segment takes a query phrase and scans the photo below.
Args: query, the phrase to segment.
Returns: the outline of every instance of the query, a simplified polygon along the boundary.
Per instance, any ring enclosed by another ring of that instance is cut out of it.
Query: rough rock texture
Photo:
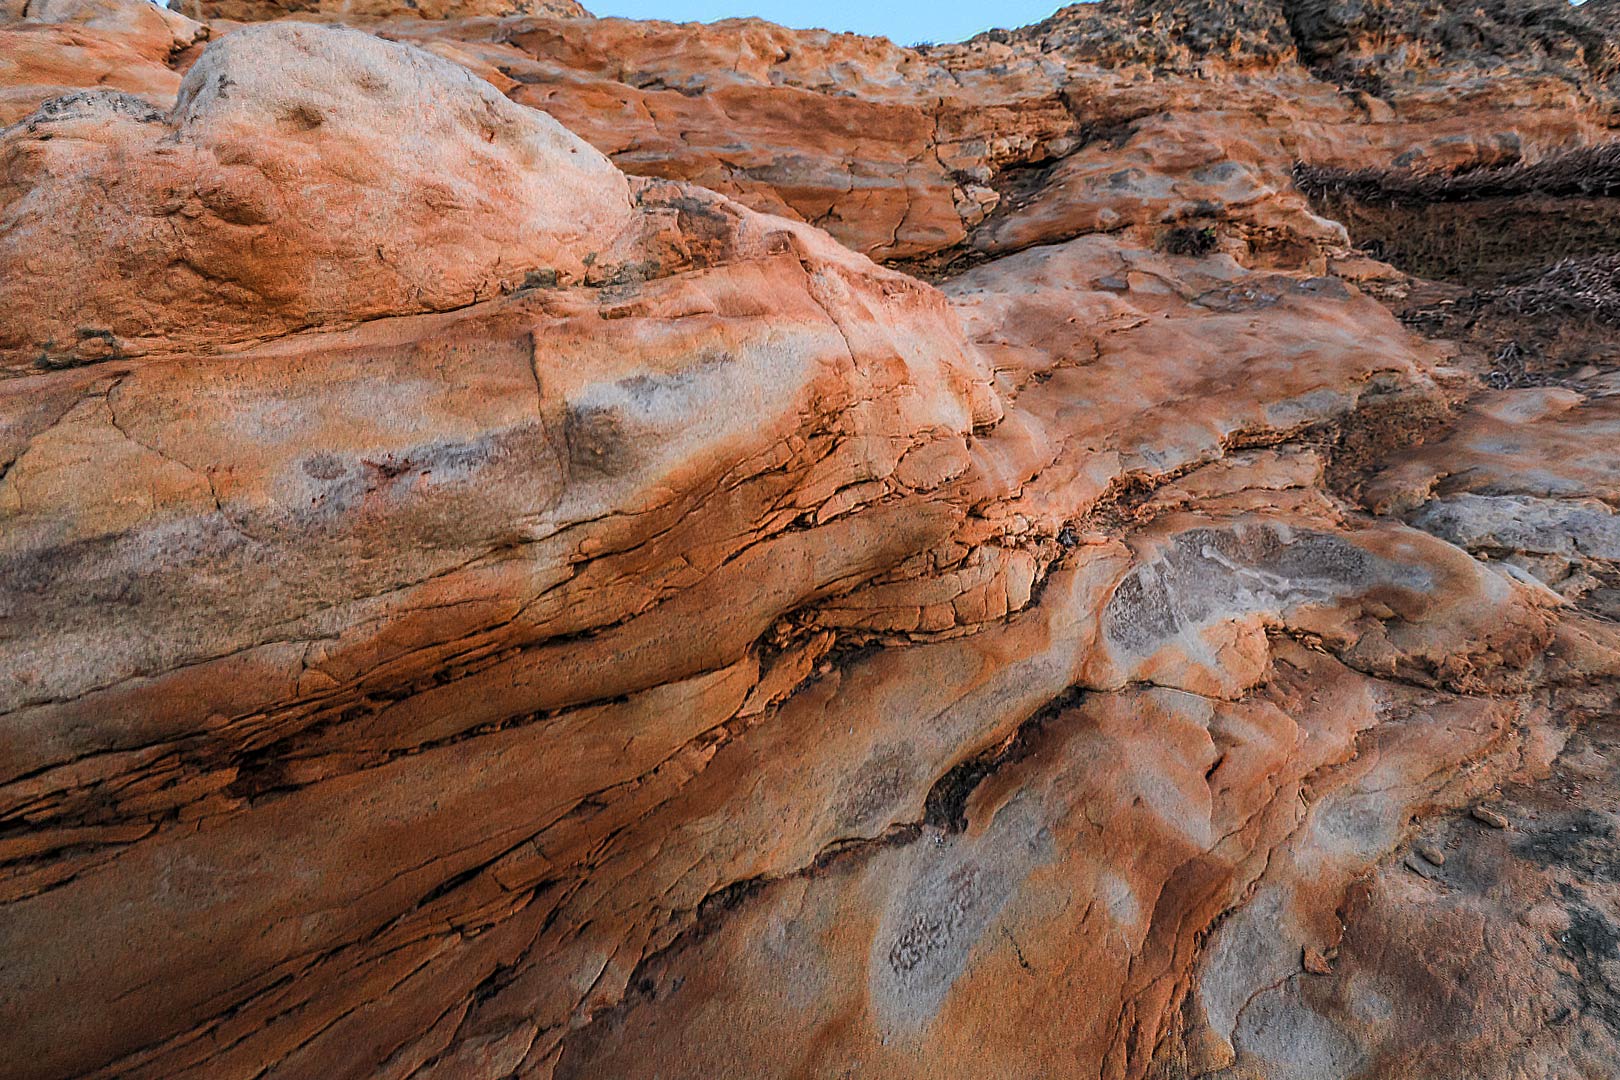
[[[51,100],[7,134],[6,227],[0,258],[14,269],[0,286],[0,303],[14,313],[0,337],[0,363],[53,365],[271,336],[306,327],[461,306],[520,284],[525,273],[548,272],[559,282],[579,281],[598,260],[604,267],[639,261],[624,239],[636,215],[624,174],[546,115],[515,105],[463,69],[432,55],[354,31],[285,24],[242,29],[209,48],[187,74],[168,117],[125,94],[90,91]]]
[[[171,60],[209,36],[209,28],[151,4],[131,4],[124,0],[33,0],[15,13],[20,22],[0,18],[0,125],[9,125],[33,113],[42,102],[71,94],[74,89],[97,87],[133,95],[154,108],[167,108],[173,103],[182,79]]]
[[[1620,734],[1620,356],[1615,331],[1617,29],[1601,5],[1135,1],[1067,8],[1035,26],[927,48],[737,20],[705,26],[589,19],[577,6],[204,4],[183,17],[134,0],[28,0],[0,16],[0,647],[0,1077],[615,1077],[1610,1078],[1620,1069]]]
[[[590,13],[575,0],[412,0],[402,6],[389,0],[179,0],[176,6],[194,18],[243,22],[263,21],[293,16],[316,20],[359,20],[402,16],[433,19],[543,15],[569,17],[588,17]]]

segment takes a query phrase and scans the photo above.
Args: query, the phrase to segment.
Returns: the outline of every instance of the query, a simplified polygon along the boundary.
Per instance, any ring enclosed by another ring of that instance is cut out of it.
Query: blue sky
[[[766,0],[581,0],[596,15],[679,21],[707,21],[736,16],[755,16],[795,28],[820,28],[885,36],[903,44],[958,41],[991,27],[1017,27],[1041,20],[1070,0],[1005,0],[990,4],[977,0]]]

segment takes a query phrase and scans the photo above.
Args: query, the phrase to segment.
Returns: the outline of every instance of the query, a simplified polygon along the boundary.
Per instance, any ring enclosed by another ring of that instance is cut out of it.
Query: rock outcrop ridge
[[[0,800],[0,1077],[1093,1077],[1607,1077],[1620,1059],[1620,892],[1611,873],[1620,803],[1620,351],[1615,348],[1617,41],[1603,6],[1109,2],[958,44],[914,47],[738,19],[707,26],[597,19],[570,5],[206,4],[182,15],[133,0],[30,0],[0,16]]]

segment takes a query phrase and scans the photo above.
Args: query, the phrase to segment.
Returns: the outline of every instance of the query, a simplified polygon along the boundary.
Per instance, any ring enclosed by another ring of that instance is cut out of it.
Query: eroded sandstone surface
[[[707,26],[595,19],[571,1],[417,4],[219,0],[164,10],[138,0],[0,0],[0,665],[0,1077],[394,1078],[883,1077],[1607,1080],[1620,1074],[1620,150],[1620,31],[1612,4],[1114,0],[959,44],[913,46],[739,19]]]

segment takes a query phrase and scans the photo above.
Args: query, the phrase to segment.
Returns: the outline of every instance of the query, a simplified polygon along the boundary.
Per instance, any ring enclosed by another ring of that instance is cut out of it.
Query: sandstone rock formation
[[[243,22],[266,21],[293,15],[320,20],[349,20],[400,16],[434,19],[544,15],[568,17],[588,17],[589,13],[575,0],[410,0],[402,5],[386,0],[182,0],[177,6],[194,18]]]
[[[119,0],[34,0],[10,13],[0,3],[0,11],[21,20],[0,19],[0,124],[8,126],[32,114],[42,102],[70,95],[76,89],[92,87],[125,92],[158,109],[171,106],[182,79],[170,61],[209,36],[207,27],[151,4],[132,5]]]
[[[1620,770],[1620,277],[1617,28],[1603,6],[1112,0],[960,44],[922,47],[739,20],[704,26],[594,19],[576,6],[208,3],[181,16],[135,0],[31,0],[0,15],[0,727],[0,1077],[697,1077],[1600,1078],[1620,1073]]]
[[[525,273],[547,272],[558,282],[580,281],[594,262],[615,266],[634,215],[628,181],[610,163],[547,116],[513,104],[483,81],[437,57],[353,31],[284,24],[245,29],[221,39],[190,69],[168,117],[127,95],[93,90],[51,100],[17,127],[8,140],[8,227],[0,255],[13,269],[0,289],[0,302],[14,313],[0,339],[4,364],[61,366],[89,358],[141,356],[153,349],[231,343],[344,321],[461,306],[520,284]],[[267,141],[267,129],[288,137]]]

